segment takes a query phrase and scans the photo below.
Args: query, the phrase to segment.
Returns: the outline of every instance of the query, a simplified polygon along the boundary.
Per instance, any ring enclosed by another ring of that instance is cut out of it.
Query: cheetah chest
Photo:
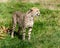
[[[33,21],[33,17],[26,17],[25,20],[25,27],[33,27],[33,23],[35,23]]]

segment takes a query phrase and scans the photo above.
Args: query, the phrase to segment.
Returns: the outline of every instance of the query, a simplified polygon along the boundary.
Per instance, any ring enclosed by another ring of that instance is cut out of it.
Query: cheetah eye
[[[36,12],[38,12],[37,10]]]

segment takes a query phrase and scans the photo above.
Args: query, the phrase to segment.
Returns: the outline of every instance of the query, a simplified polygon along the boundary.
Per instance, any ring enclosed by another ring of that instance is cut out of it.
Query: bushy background
[[[0,3],[0,26],[11,27],[12,25],[12,18],[13,12],[17,11],[21,11],[21,12],[25,13],[32,7],[36,7],[40,9],[41,15],[40,17],[35,18],[35,21],[31,36],[32,36],[30,41],[26,40],[24,41],[19,38],[17,37],[19,36],[14,35],[16,36],[12,39],[9,34],[8,34],[3,41],[1,38],[0,43],[0,48],[60,48],[60,11],[58,10],[50,10],[42,7],[41,4],[37,3],[33,4],[34,3],[27,3],[15,2],[11,1],[13,2],[5,3]],[[60,8],[60,5],[59,6]]]

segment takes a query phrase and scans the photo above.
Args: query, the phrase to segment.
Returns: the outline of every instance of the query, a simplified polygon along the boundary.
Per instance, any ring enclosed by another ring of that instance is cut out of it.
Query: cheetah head
[[[34,7],[30,9],[30,13],[34,16],[40,16],[40,12],[38,8]]]

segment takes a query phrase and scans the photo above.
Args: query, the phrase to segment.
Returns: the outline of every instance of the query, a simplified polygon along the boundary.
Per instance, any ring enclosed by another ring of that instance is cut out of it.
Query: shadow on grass
[[[14,37],[17,36],[18,38],[18,39],[22,40],[22,35],[19,33],[15,31],[14,32]],[[8,35],[9,33],[11,37],[12,30],[9,30]]]
[[[14,34],[14,36],[17,36],[21,41],[22,39],[22,35],[19,33],[15,31]]]

